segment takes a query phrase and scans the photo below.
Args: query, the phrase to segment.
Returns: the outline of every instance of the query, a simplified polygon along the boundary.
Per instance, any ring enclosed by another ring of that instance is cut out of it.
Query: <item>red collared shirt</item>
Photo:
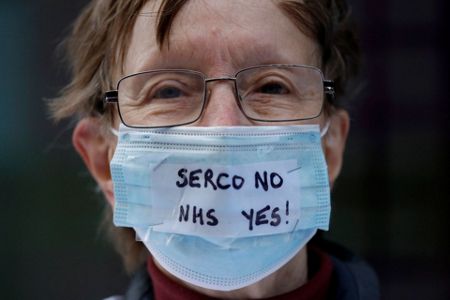
[[[323,300],[328,298],[331,282],[333,267],[331,259],[325,252],[313,247],[308,247],[308,256],[309,278],[307,283],[296,289],[285,294],[266,299],[277,300]],[[149,258],[147,266],[148,271],[153,283],[155,300],[200,300],[215,299],[199,293],[177,283],[160,271],[156,266],[151,258]]]

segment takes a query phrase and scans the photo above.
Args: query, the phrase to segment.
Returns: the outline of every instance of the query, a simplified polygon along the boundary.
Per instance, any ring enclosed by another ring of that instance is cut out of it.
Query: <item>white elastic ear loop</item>
[[[320,137],[323,138],[327,133],[330,126],[330,122],[331,123],[329,119],[328,119],[325,125],[321,130],[320,133]]]
[[[119,137],[119,131],[112,127],[110,127],[110,129],[111,133],[117,137]]]

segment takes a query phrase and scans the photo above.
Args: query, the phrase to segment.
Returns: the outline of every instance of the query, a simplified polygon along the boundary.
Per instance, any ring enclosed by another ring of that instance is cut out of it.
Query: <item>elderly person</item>
[[[367,265],[337,245],[311,241],[318,230],[328,230],[330,211],[330,190],[340,171],[349,125],[349,114],[339,106],[345,85],[357,69],[358,47],[348,16],[348,6],[341,0],[294,1],[274,0],[229,1],[171,0],[154,1],[93,0],[79,16],[66,43],[73,79],[51,106],[55,119],[75,117],[77,122],[73,132],[73,144],[107,200],[107,216],[113,238],[128,270],[134,274],[125,299],[203,299],[216,298],[239,299],[374,299],[378,297],[376,278]]]

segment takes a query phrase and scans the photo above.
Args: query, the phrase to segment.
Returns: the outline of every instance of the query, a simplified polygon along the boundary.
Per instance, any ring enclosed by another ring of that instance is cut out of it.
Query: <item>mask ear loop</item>
[[[330,126],[330,122],[331,123],[329,119],[326,122],[325,126],[321,129],[320,133],[320,137],[323,138],[327,133]]]
[[[112,127],[109,128],[111,133],[117,137],[119,137],[119,131]]]

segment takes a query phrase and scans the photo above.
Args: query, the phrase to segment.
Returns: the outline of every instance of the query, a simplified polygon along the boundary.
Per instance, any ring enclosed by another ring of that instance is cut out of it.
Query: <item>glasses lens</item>
[[[119,110],[123,123],[128,126],[139,127],[157,127],[178,125],[193,122],[198,118],[201,112],[203,103],[204,88],[203,77],[199,74],[187,71],[155,71],[136,74],[125,78],[120,81],[118,89],[118,96]]]
[[[244,70],[237,74],[237,87],[243,112],[250,118],[263,121],[284,121],[306,119],[317,117],[321,112],[324,99],[323,77],[320,70],[312,67],[300,66],[264,66]]]

